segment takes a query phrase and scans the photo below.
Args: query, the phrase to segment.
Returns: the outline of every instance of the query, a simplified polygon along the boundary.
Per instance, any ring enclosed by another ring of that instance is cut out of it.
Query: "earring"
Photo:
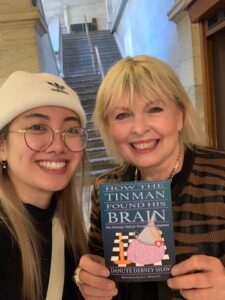
[[[2,167],[2,169],[6,170],[7,168],[7,161],[5,160],[3,161],[1,161]]]

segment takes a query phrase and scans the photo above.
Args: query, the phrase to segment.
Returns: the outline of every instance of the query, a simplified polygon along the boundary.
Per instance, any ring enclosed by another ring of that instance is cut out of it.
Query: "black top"
[[[21,255],[17,244],[8,230],[3,224],[0,224],[0,300],[22,300],[21,292],[22,280],[22,272]],[[52,221],[56,206],[56,200],[53,199],[48,209],[41,209],[29,204],[24,205],[34,220],[34,223],[40,236],[41,259],[43,291],[44,300],[47,292],[51,261],[52,239]],[[74,259],[65,243],[65,275],[63,295],[62,300],[78,299],[78,291],[76,286],[72,281],[72,277],[75,267]]]

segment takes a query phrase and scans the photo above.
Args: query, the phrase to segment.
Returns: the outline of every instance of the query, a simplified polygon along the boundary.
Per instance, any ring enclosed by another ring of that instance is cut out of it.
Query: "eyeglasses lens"
[[[31,149],[35,151],[43,151],[49,147],[52,143],[54,140],[55,135],[54,131],[49,127],[50,126],[37,124],[38,125],[33,125],[26,129],[25,134],[25,139],[27,146]],[[87,134],[85,129],[78,127],[70,127],[72,128],[68,128],[64,131],[56,134],[60,134],[62,140],[68,149],[74,152],[76,152],[80,151],[85,148],[87,141]]]
[[[80,151],[86,146],[87,140],[87,135],[86,130],[80,127],[70,127],[72,128],[68,128],[64,133],[64,142],[68,149],[69,149],[74,152],[79,151]]]

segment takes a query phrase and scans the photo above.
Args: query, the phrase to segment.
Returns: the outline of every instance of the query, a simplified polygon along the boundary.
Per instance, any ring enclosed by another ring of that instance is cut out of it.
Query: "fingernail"
[[[105,270],[101,271],[101,276],[108,277],[110,274],[109,270]]]
[[[171,270],[172,277],[173,276],[175,276],[178,271],[178,268],[177,267],[173,267]]]

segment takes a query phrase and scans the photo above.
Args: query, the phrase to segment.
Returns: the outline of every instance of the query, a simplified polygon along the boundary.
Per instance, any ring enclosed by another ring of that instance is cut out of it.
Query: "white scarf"
[[[54,216],[52,222],[52,251],[51,264],[49,280],[48,288],[47,293],[46,300],[60,300],[62,299],[64,283],[65,269],[64,244],[65,246],[64,234],[58,217]]]

